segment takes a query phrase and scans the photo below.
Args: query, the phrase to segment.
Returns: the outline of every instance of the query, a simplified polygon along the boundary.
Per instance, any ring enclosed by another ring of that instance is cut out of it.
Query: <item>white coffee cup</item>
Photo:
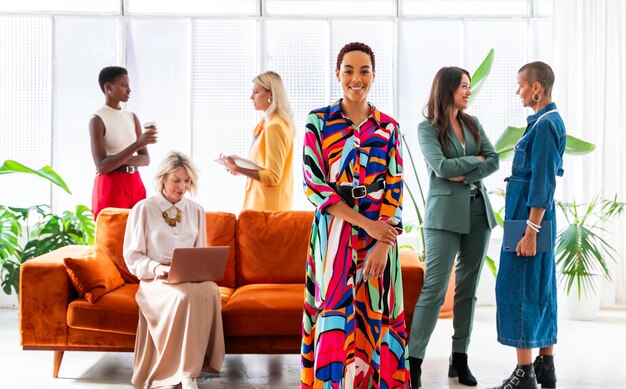
[[[148,121],[150,122],[145,122],[143,125],[144,129],[149,129],[153,127],[156,128],[156,123],[152,121]]]

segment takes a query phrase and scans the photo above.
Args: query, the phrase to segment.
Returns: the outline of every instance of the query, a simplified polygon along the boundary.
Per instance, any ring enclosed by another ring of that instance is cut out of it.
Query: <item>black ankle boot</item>
[[[453,352],[449,360],[449,368],[448,377],[458,377],[459,383],[469,386],[477,386],[477,380],[472,374],[468,366],[468,355],[465,353],[461,353]]]
[[[541,384],[542,389],[556,389],[556,377],[553,356],[537,356],[533,364],[536,377],[538,384]]]
[[[533,364],[529,365],[518,365],[514,371],[511,375],[507,380],[503,381],[502,385],[490,389],[537,389],[536,379]]]
[[[421,367],[423,360],[419,358],[409,357],[410,378],[411,380],[411,389],[417,389],[421,388]]]

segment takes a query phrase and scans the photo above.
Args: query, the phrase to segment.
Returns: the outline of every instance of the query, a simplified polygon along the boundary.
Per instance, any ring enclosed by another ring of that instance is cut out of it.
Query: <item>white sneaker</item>
[[[182,380],[181,385],[182,389],[198,389],[197,383],[195,378],[186,378]]]

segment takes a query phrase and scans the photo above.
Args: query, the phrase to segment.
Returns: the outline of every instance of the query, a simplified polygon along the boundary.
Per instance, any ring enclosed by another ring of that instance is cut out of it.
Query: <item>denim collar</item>
[[[550,102],[552,103],[547,104],[544,108],[534,114],[527,117],[527,123],[530,124],[535,121],[542,115],[547,112],[547,111],[552,110],[557,108],[555,102]]]

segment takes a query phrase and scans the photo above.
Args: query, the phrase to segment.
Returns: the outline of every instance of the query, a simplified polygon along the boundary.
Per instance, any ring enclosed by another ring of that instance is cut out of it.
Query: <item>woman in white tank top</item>
[[[103,68],[99,75],[99,85],[105,96],[105,105],[95,112],[89,124],[91,143],[91,149],[96,169],[96,175],[92,195],[92,210],[95,219],[102,209],[108,207],[131,208],[139,201],[146,197],[146,192],[137,168],[141,166],[147,166],[150,161],[147,145],[157,143],[157,128],[153,125],[143,134],[137,117],[134,113],[121,109],[120,104],[128,101],[130,93],[129,80],[127,70],[121,67],[114,66]]]

